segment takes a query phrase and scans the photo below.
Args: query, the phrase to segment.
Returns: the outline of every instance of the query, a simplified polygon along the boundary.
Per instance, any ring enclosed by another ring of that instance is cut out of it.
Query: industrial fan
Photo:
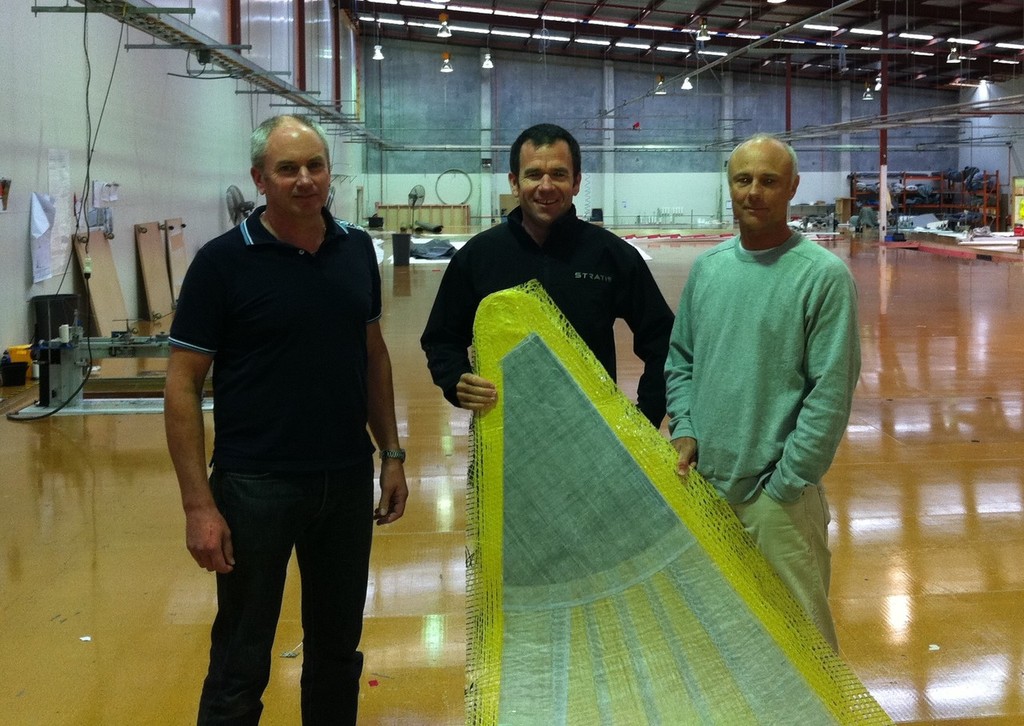
[[[429,224],[415,219],[415,208],[422,205],[423,200],[425,197],[425,188],[421,185],[415,185],[410,191],[408,197],[410,209],[410,228],[415,229],[422,229],[434,233],[439,233],[443,227],[437,225]]]
[[[241,191],[236,185],[231,185],[227,188],[225,197],[226,201],[227,211],[232,224],[237,225],[243,221],[253,210],[255,206],[253,202],[245,200]]]

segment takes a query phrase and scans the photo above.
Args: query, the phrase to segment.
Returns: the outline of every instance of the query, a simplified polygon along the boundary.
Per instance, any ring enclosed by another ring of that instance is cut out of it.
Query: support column
[[[479,180],[476,207],[481,228],[486,229],[498,221],[499,202],[494,192],[494,166],[495,162],[492,133],[493,126],[492,93],[492,78],[493,70],[482,68],[485,49],[480,49],[479,58],[481,63],[480,74],[480,137],[481,157],[479,173],[475,175]]]

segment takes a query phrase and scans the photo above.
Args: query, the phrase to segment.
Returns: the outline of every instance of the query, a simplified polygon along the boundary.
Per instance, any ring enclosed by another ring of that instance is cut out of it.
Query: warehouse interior
[[[394,362],[400,433],[409,453],[410,508],[404,520],[376,534],[362,650],[366,653],[360,724],[462,724],[465,652],[465,503],[471,414],[451,407],[431,383],[418,340],[446,262],[407,257],[409,239],[463,242],[510,212],[507,150],[523,127],[549,121],[570,129],[582,146],[583,178],[575,212],[621,235],[643,251],[669,306],[675,306],[695,256],[734,231],[724,165],[738,140],[765,131],[789,141],[799,156],[801,183],[791,209],[792,222],[847,261],[859,288],[863,366],[848,432],[825,482],[832,507],[833,605],[843,658],[895,723],[1013,724],[1024,719],[1024,623],[1017,611],[1024,580],[1019,554],[1024,544],[1024,399],[1019,322],[1024,311],[1024,167],[1016,145],[1024,136],[1024,6],[1015,0],[682,0],[582,3],[571,0],[470,2],[417,0],[29,0],[5,11],[0,40],[9,60],[0,88],[8,102],[0,135],[0,349],[13,353],[0,394],[0,454],[8,471],[1,496],[0,623],[7,636],[0,710],[9,724],[193,723],[216,603],[213,578],[195,566],[184,547],[183,514],[164,438],[159,399],[176,284],[195,251],[261,203],[249,177],[249,133],[266,116],[306,112],[319,118],[331,140],[333,215],[366,226],[378,243],[384,292],[383,330]],[[297,581],[289,580],[263,722],[297,724],[301,645]],[[42,390],[26,351],[78,322],[101,343],[58,393]],[[618,331],[620,386],[633,396],[639,370],[625,325]],[[294,354],[297,378],[317,342]]]

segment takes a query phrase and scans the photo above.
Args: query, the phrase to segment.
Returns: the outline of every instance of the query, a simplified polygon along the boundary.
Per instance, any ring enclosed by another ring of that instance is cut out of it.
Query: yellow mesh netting
[[[536,282],[486,297],[476,315],[474,342],[478,373],[498,384],[498,407],[474,420],[467,532],[468,648],[466,698],[466,724],[497,724],[892,723],[849,668],[836,656],[749,539],[729,507],[696,472],[681,484],[675,472],[675,450],[625,397]]]

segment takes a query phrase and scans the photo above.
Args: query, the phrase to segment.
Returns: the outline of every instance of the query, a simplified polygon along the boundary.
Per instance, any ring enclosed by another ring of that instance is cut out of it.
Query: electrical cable
[[[75,217],[75,229],[72,239],[72,246],[81,238],[81,219],[86,210],[91,183],[91,164],[117,67],[123,39],[127,24],[122,20],[119,36],[115,49],[115,56],[94,133],[93,129],[90,105],[90,92],[92,76],[91,61],[88,44],[88,27],[89,5],[85,2],[83,10],[83,51],[85,63],[85,116],[87,145],[86,152],[86,166],[81,199],[81,214],[77,207],[72,210]],[[8,420],[23,421],[35,421],[50,417],[66,407],[84,388],[91,376],[94,360],[90,338],[85,336],[88,361],[82,381],[73,394],[58,406],[38,416],[13,418],[12,413],[7,414]],[[91,328],[90,312],[91,300],[91,291],[89,282],[91,275],[91,262],[88,251],[88,233],[84,235],[85,255],[83,262],[83,272],[85,295],[83,307],[85,322],[82,330],[87,331]],[[70,253],[57,289],[57,294],[62,289],[70,267],[72,255]]]

